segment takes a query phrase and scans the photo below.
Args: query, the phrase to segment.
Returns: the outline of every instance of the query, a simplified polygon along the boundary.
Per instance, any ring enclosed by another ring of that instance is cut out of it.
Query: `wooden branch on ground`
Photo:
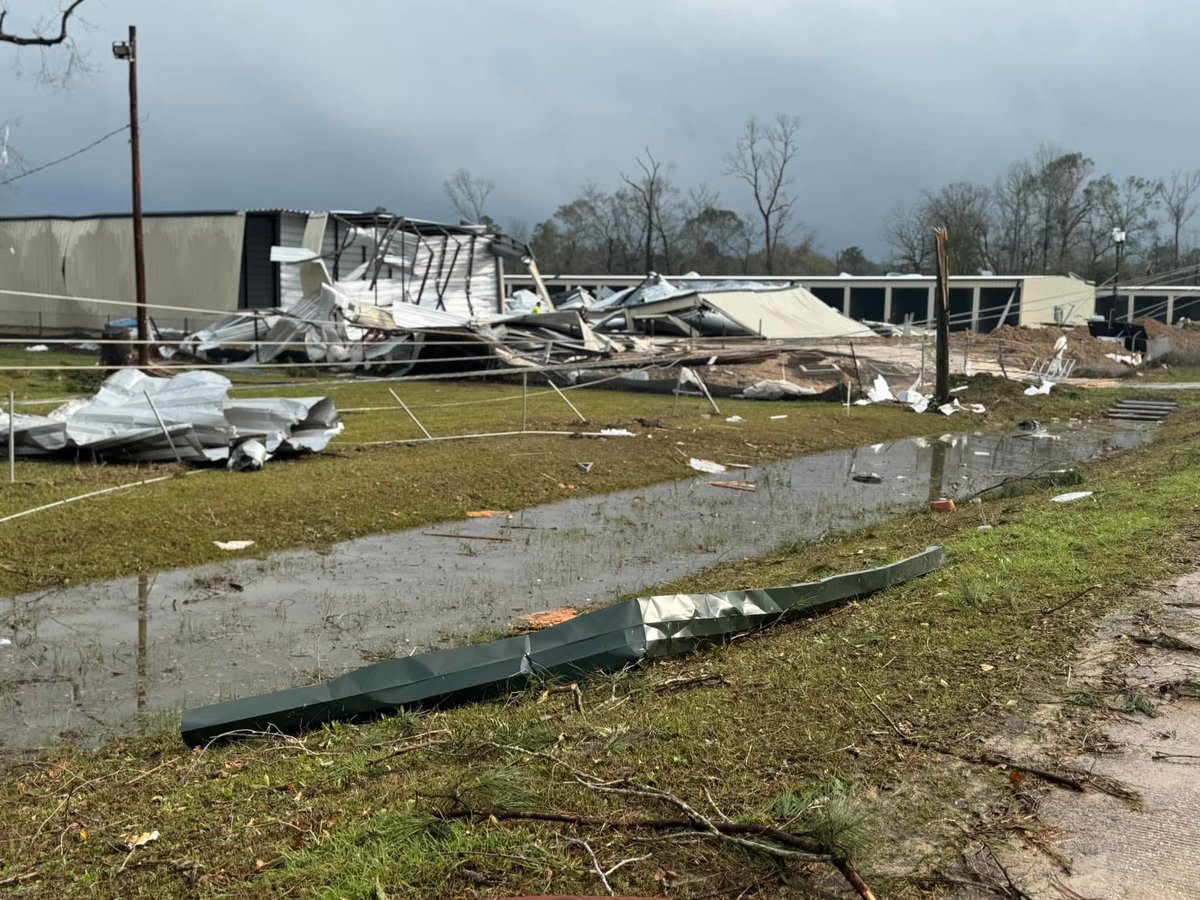
[[[1025,773],[1069,790],[1084,793],[1089,786],[1117,798],[1132,801],[1139,799],[1138,793],[1113,780],[1071,770],[1054,771],[1023,763],[1005,756],[994,754],[972,754],[955,750],[946,746],[912,737],[900,729],[887,713],[872,698],[871,703],[886,721],[902,743],[924,750],[955,758],[970,764],[991,766]]]
[[[536,821],[615,830],[644,830],[695,833],[707,833],[734,838],[755,837],[780,845],[776,848],[760,841],[735,841],[743,846],[778,856],[812,862],[826,862],[836,867],[864,900],[874,900],[875,896],[851,862],[826,854],[815,840],[768,826],[734,822],[712,822],[700,816],[646,819],[613,819],[577,814],[531,811],[497,810],[453,810],[440,814],[445,818],[508,821]]]
[[[414,736],[410,743],[401,746],[383,756],[368,761],[368,765],[376,765],[398,756],[420,749],[426,748],[444,743],[450,739],[452,732],[447,728]],[[425,740],[418,740],[425,737]]]

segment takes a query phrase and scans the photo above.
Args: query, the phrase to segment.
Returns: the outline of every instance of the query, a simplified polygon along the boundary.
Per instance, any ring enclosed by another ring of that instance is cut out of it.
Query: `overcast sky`
[[[1200,18],[1197,0],[658,0],[398,0],[154,1],[88,0],[80,10],[92,28],[80,37],[98,71],[66,92],[47,91],[28,76],[38,63],[36,52],[24,51],[25,78],[0,66],[0,122],[10,122],[9,141],[33,166],[77,149],[127,120],[126,67],[111,58],[109,44],[138,25],[145,205],[150,210],[251,208],[370,209],[380,205],[412,216],[454,219],[441,184],[460,165],[498,183],[488,209],[499,222],[539,222],[590,182],[611,190],[644,147],[674,165],[682,186],[707,182],[729,207],[748,212],[751,198],[721,170],[746,118],[788,112],[803,119],[795,185],[803,222],[827,251],[853,244],[881,253],[880,220],[896,203],[955,179],[988,180],[1043,141],[1086,152],[1103,172],[1157,176],[1176,168],[1200,167],[1200,123],[1190,110],[1200,73],[1194,49]],[[123,137],[0,191],[0,215],[78,214],[129,209],[128,144]],[[45,0],[8,0],[11,31],[53,5]],[[0,62],[13,57],[13,48],[0,44]]]

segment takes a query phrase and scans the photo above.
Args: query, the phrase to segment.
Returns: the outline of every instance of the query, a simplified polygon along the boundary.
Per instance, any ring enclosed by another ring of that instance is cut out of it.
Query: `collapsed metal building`
[[[273,248],[309,253],[324,259],[330,279],[360,302],[383,306],[396,300],[468,316],[505,312],[504,277],[513,270],[539,280],[529,246],[480,225],[450,225],[384,212],[320,212],[274,209],[147,213],[144,222],[148,301],[157,328],[191,332],[238,310],[289,309],[316,289],[304,283],[304,267],[287,264]],[[96,332],[110,320],[126,317],[134,300],[132,223],[128,214],[110,215],[0,218],[0,321],[2,325],[26,329]]]

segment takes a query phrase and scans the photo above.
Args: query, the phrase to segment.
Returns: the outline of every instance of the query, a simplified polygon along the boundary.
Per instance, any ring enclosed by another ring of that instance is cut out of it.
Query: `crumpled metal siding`
[[[532,679],[621,670],[644,660],[683,654],[701,644],[765,626],[787,614],[819,612],[846,601],[925,574],[945,564],[945,553],[941,547],[928,547],[924,552],[885,566],[789,586],[697,595],[673,594],[626,601],[528,635],[386,661],[318,684],[186,710],[182,716],[181,737],[192,746],[244,731],[293,731],[339,719],[351,719],[402,708],[467,702],[526,686]]]

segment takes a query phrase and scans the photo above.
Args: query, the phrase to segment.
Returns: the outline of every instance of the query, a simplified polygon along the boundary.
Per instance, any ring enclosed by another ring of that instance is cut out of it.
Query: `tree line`
[[[857,247],[831,257],[816,250],[815,235],[798,222],[794,172],[798,161],[800,119],[781,113],[768,122],[751,118],[725,157],[723,171],[743,194],[745,211],[736,210],[708,185],[684,186],[677,181],[674,165],[657,157],[648,146],[618,178],[612,190],[587,183],[576,198],[559,206],[551,217],[529,229],[517,222],[505,230],[530,243],[544,273],[642,274],[649,272],[737,275],[835,273],[840,267],[873,268]],[[491,179],[476,178],[462,168],[444,183],[446,194],[460,216],[469,221],[493,223],[483,207],[495,186]]]
[[[932,273],[934,226],[948,228],[951,272],[958,274],[1072,274],[1099,283],[1114,276],[1119,250],[1122,278],[1161,278],[1186,283],[1200,283],[1200,247],[1190,225],[1200,203],[1200,171],[1178,171],[1156,178],[1098,173],[1091,158],[1046,144],[987,183],[958,181],[922,194],[884,215],[879,232],[888,254],[874,262],[857,246],[821,251],[816,234],[797,219],[796,173],[800,119],[782,113],[769,122],[750,119],[724,160],[724,174],[741,189],[741,211],[705,184],[688,188],[677,183],[674,166],[645,149],[611,189],[585,184],[578,196],[530,229],[517,222],[508,231],[531,243],[544,273],[643,274],[650,271],[715,275]],[[450,201],[466,220],[492,222],[484,208],[496,184],[460,169],[444,184]]]

